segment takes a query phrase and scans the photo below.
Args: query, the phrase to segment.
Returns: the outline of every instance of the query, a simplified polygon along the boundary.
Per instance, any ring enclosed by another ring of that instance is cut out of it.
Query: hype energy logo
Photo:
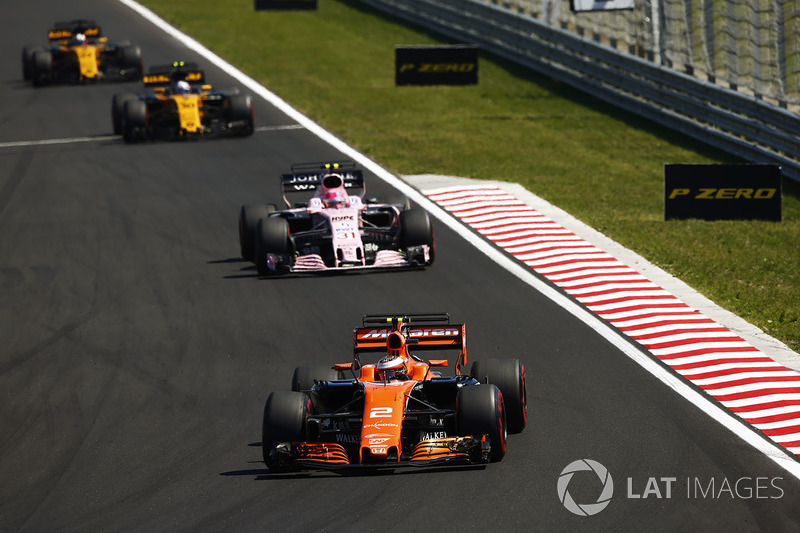
[[[559,499],[566,509],[579,516],[592,516],[602,511],[610,503],[614,489],[612,477],[606,468],[598,462],[590,459],[579,459],[566,466],[559,476],[557,487]],[[580,476],[592,476],[597,478],[602,489],[598,489],[599,494],[596,501],[587,503],[576,503],[568,489],[570,484],[576,474]]]

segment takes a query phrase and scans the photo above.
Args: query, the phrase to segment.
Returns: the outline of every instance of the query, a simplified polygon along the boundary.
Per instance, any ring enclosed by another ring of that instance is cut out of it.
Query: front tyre
[[[500,462],[505,455],[507,447],[506,413],[502,394],[499,388],[494,385],[471,385],[462,387],[458,393],[456,400],[456,426],[459,436],[476,436],[488,434],[491,441],[491,447],[490,458],[492,462]]]
[[[275,465],[274,456],[271,452],[277,444],[285,442],[301,442],[306,440],[306,421],[309,399],[304,393],[289,391],[277,391],[271,393],[265,403],[262,427],[262,453],[265,464],[271,469],[275,469],[279,465]]]
[[[46,85],[52,82],[53,57],[50,51],[44,49],[33,52],[31,68],[31,80],[34,86],[38,87]]]
[[[34,61],[33,57],[36,52],[43,52],[44,48],[36,46],[32,47],[25,47],[22,51],[22,61],[23,77],[24,81],[31,81],[34,67]]]
[[[227,119],[234,129],[235,133],[241,136],[250,136],[254,131],[254,110],[251,95],[234,94],[230,96],[228,100]]]
[[[503,358],[476,360],[471,367],[470,375],[481,383],[490,383],[496,385],[502,392],[507,413],[508,429],[509,433],[519,433],[526,427],[527,419],[527,390],[524,366],[519,359]]]
[[[143,74],[143,63],[142,52],[139,46],[133,45],[125,45],[120,47],[119,51],[120,75],[127,80],[137,80],[141,78]]]
[[[263,218],[258,221],[256,231],[255,262],[258,273],[263,276],[271,273],[268,264],[268,254],[274,254],[280,258],[284,258],[288,255],[289,249],[289,226],[287,221],[283,217],[274,216],[276,217]],[[283,269],[289,265],[277,265],[277,268]]]
[[[421,209],[410,209],[401,211],[399,219],[400,227],[400,246],[404,249],[415,246],[427,245],[429,249],[429,258],[425,264],[430,265],[434,262],[435,256],[435,243],[432,223],[429,214],[425,211]]]
[[[114,135],[119,135],[123,133],[123,129],[125,106],[127,102],[138,99],[137,95],[133,93],[117,93],[112,98],[112,126]]]
[[[148,117],[148,113],[146,103],[140,100],[130,100],[125,103],[123,116],[124,118],[122,130],[123,138],[126,143],[133,143],[139,140],[147,137]]]
[[[264,205],[243,205],[240,210],[239,223],[239,232],[240,250],[242,258],[248,261],[254,261],[255,257],[255,245],[257,224],[260,219],[265,218],[278,209],[274,204],[268,204]]]

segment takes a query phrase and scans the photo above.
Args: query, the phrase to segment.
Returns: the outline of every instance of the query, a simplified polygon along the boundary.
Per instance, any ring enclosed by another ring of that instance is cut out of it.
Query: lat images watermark
[[[781,485],[783,477],[742,477],[737,479],[688,477],[684,478],[662,476],[638,479],[627,477],[625,500],[656,499],[702,499],[706,500],[723,499],[781,499],[785,493]],[[614,485],[612,477],[607,468],[599,462],[589,459],[581,459],[572,462],[563,469],[558,478],[557,489],[559,499],[567,510],[579,516],[590,516],[600,513],[610,504],[614,494]],[[580,497],[576,498],[570,491],[570,485],[573,481],[580,482],[584,490],[579,492]],[[586,485],[590,485],[591,495],[587,495]]]
[[[611,476],[603,465],[590,459],[582,459],[570,463],[560,474],[557,485],[559,498],[566,509],[575,514],[582,516],[590,516],[599,513],[610,503],[613,493],[613,481]],[[569,491],[568,487],[575,474],[584,471],[593,472],[602,484],[602,489],[595,503],[586,503],[582,504],[576,503]]]

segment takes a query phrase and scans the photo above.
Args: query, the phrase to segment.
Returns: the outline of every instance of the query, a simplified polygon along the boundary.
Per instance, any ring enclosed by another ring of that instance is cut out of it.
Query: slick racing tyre
[[[289,251],[289,227],[288,223],[284,218],[278,217],[261,218],[257,223],[256,232],[255,259],[256,269],[261,276],[270,274],[267,262],[267,254],[271,253],[280,256],[286,256]],[[277,273],[281,273],[289,265],[278,265],[282,270]]]
[[[524,365],[517,359],[500,359],[475,360],[471,368],[470,375],[481,383],[490,383],[496,385],[502,392],[505,404],[509,433],[519,433],[525,428],[527,421],[527,397],[526,381],[524,373]]]
[[[31,81],[33,69],[34,69],[34,54],[37,52],[44,52],[44,48],[40,47],[25,47],[22,51],[22,59],[23,77],[24,81]]]
[[[133,143],[139,140],[147,138],[148,116],[146,103],[140,100],[132,100],[126,102],[124,106],[124,117],[122,130],[123,138],[126,143]]]
[[[31,71],[31,80],[34,86],[42,86],[51,83],[52,79],[52,66],[53,60],[51,52],[46,50],[34,51],[32,58]]]
[[[125,105],[128,101],[139,99],[137,95],[133,93],[117,93],[112,98],[112,122],[113,132],[115,135],[119,135],[123,133],[123,128]]]
[[[456,426],[458,434],[462,436],[479,436],[487,433],[491,440],[491,447],[490,458],[492,462],[500,462],[506,453],[507,441],[506,416],[502,393],[494,384],[465,386],[460,389],[456,398]]]
[[[285,442],[301,442],[306,440],[306,418],[308,411],[308,398],[304,393],[287,391],[277,391],[271,393],[265,403],[262,427],[262,453],[265,464],[271,469],[277,468],[271,452],[277,444]]]
[[[295,368],[292,379],[292,385],[291,390],[297,392],[311,390],[315,383],[315,380],[320,381],[329,381],[339,379],[339,373],[328,366],[318,365],[320,366],[303,366]]]
[[[237,94],[229,97],[228,102],[227,117],[229,122],[235,124],[235,132],[241,136],[247,136],[252,135],[254,128],[254,110],[251,95],[245,95]]]
[[[411,201],[406,196],[402,195],[388,195],[384,203],[391,205],[397,206],[401,211],[405,211],[411,209]]]
[[[242,258],[248,261],[254,261],[255,257],[255,244],[257,223],[260,219],[268,217],[270,213],[275,212],[277,208],[274,204],[268,204],[264,205],[243,205],[240,210],[239,223],[239,232],[240,250]]]
[[[419,209],[404,210],[400,214],[400,247],[405,248],[413,246],[428,245],[430,250],[430,257],[426,264],[430,265],[434,262],[435,256],[435,244],[432,223],[429,215],[426,211]]]
[[[137,80],[141,78],[143,74],[143,62],[141,50],[139,46],[131,45],[124,45],[119,48],[120,77],[130,80]]]

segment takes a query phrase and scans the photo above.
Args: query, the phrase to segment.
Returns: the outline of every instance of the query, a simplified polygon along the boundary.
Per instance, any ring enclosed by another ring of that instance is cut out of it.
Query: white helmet
[[[174,92],[176,94],[185,94],[190,92],[191,88],[190,84],[184,80],[176,82]]]

